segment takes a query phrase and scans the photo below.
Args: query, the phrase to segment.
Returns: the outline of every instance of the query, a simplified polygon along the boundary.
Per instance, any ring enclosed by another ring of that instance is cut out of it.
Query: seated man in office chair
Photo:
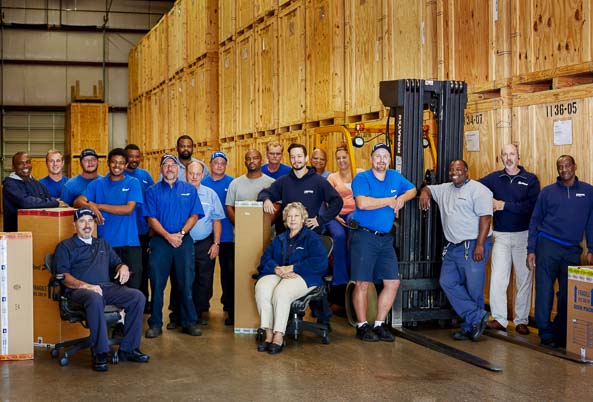
[[[95,215],[89,208],[79,208],[74,215],[75,236],[60,242],[55,250],[54,261],[56,272],[64,275],[63,284],[65,288],[65,293],[71,300],[85,307],[93,357],[93,368],[97,371],[106,371],[108,367],[108,353],[110,349],[104,313],[105,305],[111,304],[125,309],[125,317],[124,336],[120,344],[119,359],[137,362],[148,362],[149,356],[143,353],[139,349],[142,332],[145,297],[139,290],[121,286],[129,280],[130,274],[128,267],[123,264],[106,240],[92,237],[95,226]],[[117,282],[111,282],[111,272],[115,272],[114,278]]]

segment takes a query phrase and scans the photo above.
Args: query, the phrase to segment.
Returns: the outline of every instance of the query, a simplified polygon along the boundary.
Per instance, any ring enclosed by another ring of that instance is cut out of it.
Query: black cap
[[[96,216],[92,210],[88,208],[84,207],[86,208],[80,208],[76,210],[74,216],[74,220],[75,222],[80,218],[83,216],[87,215],[93,217],[94,220],[96,217]]]
[[[167,159],[172,159],[175,163],[179,165],[179,162],[177,157],[171,154],[166,154],[162,156],[160,162],[160,166],[162,166]]]
[[[82,159],[85,157],[89,156],[93,156],[98,159],[98,155],[94,149],[90,148],[85,148],[87,149],[82,150],[80,154],[80,159]]]

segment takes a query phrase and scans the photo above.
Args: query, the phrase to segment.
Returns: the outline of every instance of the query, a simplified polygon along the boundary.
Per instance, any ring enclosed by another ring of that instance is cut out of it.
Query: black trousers
[[[194,256],[195,278],[193,285],[193,298],[195,307],[199,317],[201,313],[209,311],[210,305],[210,300],[213,294],[213,284],[215,264],[215,259],[210,259],[208,252],[213,243],[213,234],[202,240],[194,241]]]
[[[223,305],[223,310],[227,312],[229,318],[234,319],[234,272],[235,242],[224,242],[220,244],[219,258],[219,262],[221,270],[220,275],[221,285],[222,291],[221,300],[220,300]]]
[[[134,289],[139,289],[141,288],[143,272],[142,259],[142,251],[140,246],[124,246],[120,247],[113,247],[113,249],[120,258],[124,264],[128,265],[131,274],[129,280],[125,285]]]
[[[139,235],[140,247],[141,247],[142,273],[141,283],[139,290],[145,295],[147,302],[149,299],[149,281],[148,283],[149,275],[149,253],[148,255],[150,237],[147,235]]]

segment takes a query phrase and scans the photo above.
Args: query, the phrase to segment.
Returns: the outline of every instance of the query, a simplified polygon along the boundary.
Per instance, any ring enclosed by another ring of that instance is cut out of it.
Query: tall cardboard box
[[[571,266],[568,269],[567,319],[567,344],[566,349],[568,353],[576,354],[582,360],[593,360],[593,267]]]
[[[32,233],[0,233],[0,360],[18,360],[33,359],[33,345],[31,341],[33,334],[33,301],[32,272],[30,268],[32,264]]]
[[[235,318],[235,333],[254,333],[260,325],[260,320],[255,301],[255,283],[252,276],[257,270],[261,256],[270,242],[271,230],[271,216],[263,211],[263,202],[242,201],[235,204]]]
[[[19,231],[31,232],[33,237],[33,259],[32,263],[33,279],[33,306],[34,326],[33,341],[36,346],[49,346],[67,340],[88,336],[89,332],[78,323],[72,324],[61,320],[58,303],[49,298],[47,287],[51,274],[44,266],[44,259],[47,254],[54,252],[58,243],[74,234],[73,217],[75,209],[71,208],[51,208],[47,209],[31,209],[18,211],[18,219]]]

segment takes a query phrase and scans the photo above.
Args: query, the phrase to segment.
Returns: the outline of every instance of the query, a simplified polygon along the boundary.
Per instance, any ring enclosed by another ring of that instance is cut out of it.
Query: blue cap
[[[372,150],[371,155],[376,151],[380,149],[384,149],[388,151],[391,155],[391,151],[390,149],[386,144],[382,143],[375,144]]]
[[[212,153],[210,160],[211,161],[218,157],[220,157],[224,159],[224,160],[228,162],[228,159],[225,153],[221,151],[216,151]]]

